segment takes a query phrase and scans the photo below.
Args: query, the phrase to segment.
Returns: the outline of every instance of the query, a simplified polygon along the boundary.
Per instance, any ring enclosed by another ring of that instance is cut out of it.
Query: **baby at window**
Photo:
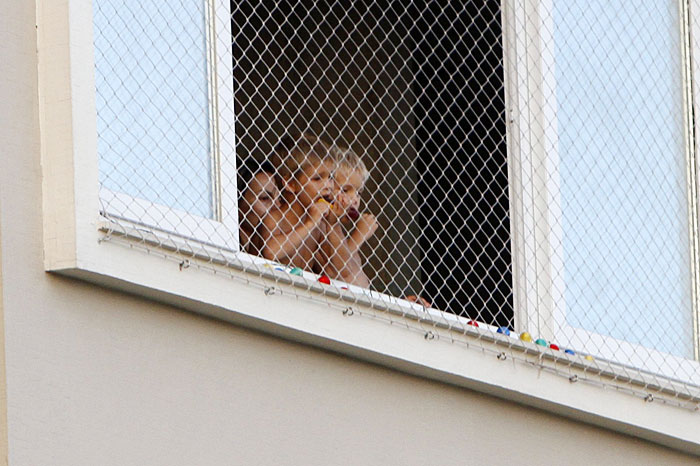
[[[328,145],[318,138],[308,134],[284,137],[274,152],[272,159],[277,185],[282,195],[282,202],[279,209],[271,209],[261,222],[262,254],[265,258],[304,269],[319,272],[318,253],[319,246],[329,228],[326,219],[330,212],[334,191],[332,175],[334,164]]]
[[[265,258],[318,273],[324,273],[331,278],[369,289],[370,282],[364,272],[360,248],[377,230],[377,222],[373,214],[360,212],[361,196],[369,175],[366,167],[358,155],[349,149],[330,146],[317,137],[307,134],[284,137],[273,154],[272,163],[278,188],[281,194],[280,208],[270,208],[259,223],[260,252]],[[408,296],[404,299],[418,302],[425,306],[430,306],[429,302],[418,296]]]
[[[360,213],[361,199],[369,174],[366,166],[358,154],[347,148],[334,146],[330,149],[336,166],[333,173],[334,191],[332,209],[325,219],[327,226],[324,240],[321,244],[318,263],[329,277],[369,289],[370,283],[363,269],[363,260],[360,253],[360,247],[376,232],[378,225],[375,216],[368,212]],[[425,298],[415,295],[408,295],[403,298],[426,307],[431,307],[431,303]]]
[[[370,283],[362,268],[363,264],[359,250],[362,245],[377,229],[376,217],[368,213],[360,214],[360,197],[369,174],[366,167],[358,155],[348,149],[331,147],[317,137],[306,134],[283,138],[272,159],[283,201],[279,209],[269,210],[262,220],[262,255],[268,259],[327,275],[331,278],[368,288]]]
[[[377,230],[377,219],[370,213],[360,213],[361,196],[370,173],[359,156],[351,150],[334,146],[330,150],[336,162],[334,172],[334,188],[332,210],[326,221],[328,223],[324,240],[319,251],[319,265],[330,278],[336,279],[365,288],[369,288],[369,281],[363,270],[363,262],[359,249]]]

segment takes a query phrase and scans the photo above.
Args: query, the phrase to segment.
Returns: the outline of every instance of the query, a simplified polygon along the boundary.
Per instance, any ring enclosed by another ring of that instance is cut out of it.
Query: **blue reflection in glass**
[[[208,218],[212,217],[212,200],[208,81],[206,45],[205,1],[162,2],[154,0],[94,0],[94,22],[99,170],[101,185],[108,189]]]
[[[566,317],[569,325],[684,357],[692,357],[693,343],[683,111],[681,50],[678,6],[675,1],[615,0],[555,0],[553,14],[557,112],[565,283]]]

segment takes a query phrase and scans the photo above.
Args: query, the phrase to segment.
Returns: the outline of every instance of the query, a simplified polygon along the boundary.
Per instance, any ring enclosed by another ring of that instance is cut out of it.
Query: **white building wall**
[[[81,465],[376,464],[697,464],[698,459],[651,443],[460,388],[426,380],[287,341],[74,280],[44,273],[43,266],[41,168],[40,164],[35,14],[33,0],[6,3],[0,22],[0,148],[0,248],[7,399],[8,463],[13,465]]]

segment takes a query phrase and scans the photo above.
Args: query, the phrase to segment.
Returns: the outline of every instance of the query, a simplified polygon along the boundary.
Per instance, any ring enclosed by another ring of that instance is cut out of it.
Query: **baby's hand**
[[[347,207],[348,202],[345,195],[339,194],[332,205],[332,213],[335,217],[335,220],[342,218],[345,214]]]
[[[320,200],[308,207],[308,214],[311,219],[314,223],[318,223],[325,217],[326,217],[331,210],[332,206],[331,204],[324,200]]]
[[[339,203],[336,198],[332,203],[325,198],[321,198],[316,201],[316,205],[324,206],[324,213],[322,217],[327,223],[332,224],[336,223],[339,219],[344,213],[344,209]]]
[[[350,202],[348,197],[342,193],[337,193],[332,204],[331,216],[330,220],[334,221],[338,221],[346,215],[347,208]]]
[[[343,209],[347,209],[347,208],[350,204],[351,201],[348,195],[342,192],[340,192],[336,194],[335,199],[335,204],[340,206]]]
[[[363,213],[358,221],[357,220],[356,226],[357,230],[362,234],[365,239],[369,237],[374,234],[378,227],[376,218],[373,214],[369,213]]]
[[[424,298],[420,296],[412,295],[410,295],[403,298],[411,302],[417,303],[427,308],[431,308],[432,304]]]

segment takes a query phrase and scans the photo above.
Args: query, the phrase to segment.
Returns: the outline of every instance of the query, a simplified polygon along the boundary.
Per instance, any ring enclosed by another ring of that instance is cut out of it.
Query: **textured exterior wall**
[[[7,433],[7,400],[5,368],[4,357],[4,346],[4,302],[2,264],[2,225],[0,220],[0,465],[4,466],[7,465],[8,456]],[[0,219],[2,218],[2,207],[0,201]]]
[[[643,441],[477,393],[407,375],[198,316],[152,302],[43,272],[42,254],[41,177],[37,96],[35,6],[31,0],[8,3],[0,19],[0,148],[0,249],[7,384],[7,423],[10,465],[80,465],[377,464],[663,464],[696,464],[698,459]]]

